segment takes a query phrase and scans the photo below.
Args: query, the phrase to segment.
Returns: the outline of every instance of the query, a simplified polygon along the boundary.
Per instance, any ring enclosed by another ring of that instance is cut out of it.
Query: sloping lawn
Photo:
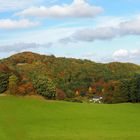
[[[43,100],[14,97],[6,96],[8,97],[0,97],[0,140],[140,140],[140,104],[122,104],[110,105],[98,104],[74,103],[51,101],[47,101]]]

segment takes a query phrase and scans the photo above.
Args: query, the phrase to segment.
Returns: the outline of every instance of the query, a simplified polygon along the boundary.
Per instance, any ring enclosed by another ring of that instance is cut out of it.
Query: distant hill
[[[136,73],[140,73],[140,66],[135,64],[130,63],[126,63],[114,62],[106,64],[96,63],[89,60],[83,60],[70,58],[66,58],[51,56],[40,55],[35,53],[29,52],[22,52],[24,53],[19,53],[12,56],[6,59],[2,60],[2,63],[11,68],[11,69],[15,69],[20,67],[18,66],[23,65],[25,65],[24,69],[26,67],[26,65],[28,69],[28,64],[33,65],[37,65],[37,63],[41,66],[45,68],[44,71],[52,72],[50,73],[54,77],[60,73],[62,73],[67,70],[73,72],[74,68],[76,70],[80,69],[84,71],[88,71],[92,73],[90,74],[93,75],[95,80],[96,79],[99,80],[100,78],[107,79],[113,79],[124,78],[128,78],[135,74]],[[21,69],[23,69],[24,68],[20,68]],[[56,70],[56,73],[53,72],[55,72]]]
[[[50,56],[42,55],[30,52],[22,52],[24,53],[19,53],[5,59],[0,60],[0,72],[2,76],[5,75],[5,77],[9,77],[8,83],[17,85],[16,89],[19,89],[12,94],[16,94],[17,93],[22,95],[39,93],[40,94],[47,94],[42,90],[44,89],[36,90],[41,87],[35,87],[37,86],[39,82],[44,83],[40,80],[47,81],[46,85],[50,85],[47,90],[52,90],[57,91],[57,96],[61,96],[57,98],[66,98],[64,97],[72,98],[76,96],[75,93],[78,95],[82,95],[86,94],[90,86],[93,90],[95,85],[98,83],[102,83],[103,84],[107,83],[111,81],[119,81],[123,79],[130,79],[136,75],[140,74],[140,66],[130,63],[123,63],[115,62],[106,64],[96,63],[88,60],[84,60],[69,58]],[[0,91],[4,92],[2,91],[8,91],[9,92],[10,85],[6,85],[3,87],[2,83],[2,89],[6,89]],[[52,95],[50,95],[47,97],[52,98]],[[54,95],[53,93],[53,96],[56,96],[56,94]],[[14,89],[13,91],[10,92],[14,92]],[[102,93],[97,93],[100,94]]]

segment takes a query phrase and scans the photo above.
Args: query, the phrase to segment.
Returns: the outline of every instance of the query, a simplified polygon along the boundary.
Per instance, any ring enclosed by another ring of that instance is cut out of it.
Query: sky
[[[140,65],[140,0],[116,0],[118,1],[110,0],[19,0],[0,0],[0,58],[4,58],[9,56],[13,54],[25,51],[30,51],[42,54],[50,55],[54,55],[60,57],[87,59],[98,62],[106,63],[115,61],[135,63]]]

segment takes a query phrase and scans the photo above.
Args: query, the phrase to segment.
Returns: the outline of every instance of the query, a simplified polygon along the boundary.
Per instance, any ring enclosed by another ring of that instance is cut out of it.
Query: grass
[[[43,100],[31,99],[22,98],[14,97],[0,97],[0,140],[140,140],[140,104],[124,104],[108,105],[100,104],[102,105],[96,104],[87,104],[85,103],[81,104],[77,103],[59,102],[51,102]]]

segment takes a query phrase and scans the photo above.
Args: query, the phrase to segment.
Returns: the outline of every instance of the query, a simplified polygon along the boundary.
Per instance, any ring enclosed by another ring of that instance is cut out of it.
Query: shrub
[[[66,95],[68,98],[74,98],[75,96],[75,95],[74,91],[70,90],[67,90]]]
[[[14,74],[12,74],[9,78],[9,88],[10,94],[17,94],[18,92],[18,80],[19,80],[17,76]]]
[[[48,77],[44,75],[45,76],[36,75],[32,77],[33,84],[34,88],[37,90],[37,93],[43,96],[48,98],[49,99],[54,99],[56,95],[56,89],[55,85],[52,80],[48,78]]]
[[[66,97],[66,95],[64,91],[60,89],[56,89],[56,99],[60,100],[64,100]]]
[[[8,76],[9,78],[8,74],[0,73],[0,93],[2,93],[6,91],[8,86]]]
[[[18,87],[18,91],[20,95],[25,95],[29,94],[34,91],[34,89],[32,83],[28,82],[28,83],[23,84]]]

